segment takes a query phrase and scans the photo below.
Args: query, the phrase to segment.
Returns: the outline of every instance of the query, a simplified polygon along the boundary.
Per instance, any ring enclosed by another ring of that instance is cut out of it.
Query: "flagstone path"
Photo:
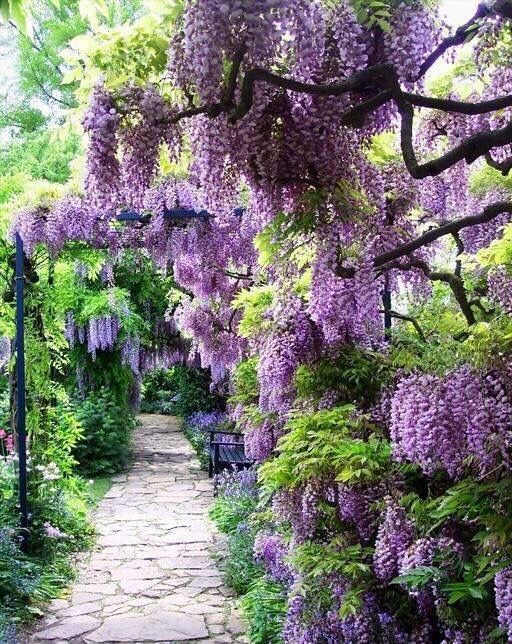
[[[81,644],[129,642],[133,643],[152,642],[238,643],[247,641],[229,589],[224,585],[221,573],[212,559],[211,550],[215,532],[207,517],[208,508],[212,500],[212,485],[199,464],[176,419],[168,416],[140,415],[141,425],[135,433],[134,463],[128,473],[115,477],[114,485],[101,502],[95,514],[95,523],[99,536],[95,550],[79,564],[79,577],[67,597],[54,601],[50,607],[50,613],[26,641],[59,644]]]

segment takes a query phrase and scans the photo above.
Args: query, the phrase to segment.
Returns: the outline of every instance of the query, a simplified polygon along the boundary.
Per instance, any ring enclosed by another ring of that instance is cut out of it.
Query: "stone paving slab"
[[[76,583],[66,596],[51,603],[47,615],[25,642],[60,644],[114,644],[124,642],[135,644],[154,642],[169,644],[177,642],[235,644],[248,642],[242,623],[231,599],[232,592],[227,588],[211,554],[216,533],[208,518],[208,509],[213,497],[212,484],[200,467],[193,451],[180,429],[179,420],[168,416],[142,415],[134,440],[134,462],[129,472],[114,476],[113,485],[96,510],[94,518],[98,534],[97,546],[90,555],[82,558]]]

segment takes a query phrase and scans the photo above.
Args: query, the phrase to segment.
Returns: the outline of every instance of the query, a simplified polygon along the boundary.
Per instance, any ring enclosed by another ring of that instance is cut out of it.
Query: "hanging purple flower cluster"
[[[506,314],[512,314],[512,275],[510,275],[507,266],[501,265],[493,269],[488,277],[488,292],[490,299],[498,304]]]
[[[71,310],[66,313],[66,319],[65,323],[64,336],[68,342],[71,349],[74,349],[76,340],[78,339],[78,329],[74,317],[74,312]]]
[[[501,458],[510,466],[510,449],[512,433],[512,404],[507,395],[504,384],[499,375],[494,373],[482,374],[466,365],[443,377],[427,374],[414,374],[404,378],[398,384],[391,406],[391,433],[396,458],[417,463],[427,475],[433,474],[436,469],[444,468],[452,478],[460,478],[465,466],[470,466],[469,457],[473,459],[476,470],[482,472],[493,467]]]
[[[190,352],[190,347],[187,342],[178,343],[174,346],[152,347],[140,347],[139,366],[141,373],[148,373],[160,369],[166,369],[176,365],[184,365],[195,366],[195,354]]]
[[[247,421],[245,424],[245,431],[244,435],[245,449],[247,456],[252,460],[259,463],[264,461],[270,457],[277,443],[277,438],[275,424],[267,418],[258,423]]]
[[[137,376],[140,372],[140,337],[130,335],[121,343],[121,358],[122,364],[129,366],[132,372]]]
[[[380,486],[346,485],[338,485],[337,496],[339,515],[342,520],[351,524],[355,527],[356,531],[363,542],[368,542],[374,531],[377,518],[377,513],[372,507],[373,503],[382,497],[382,490]]]
[[[176,143],[169,125],[172,115],[170,107],[155,87],[149,86],[144,89],[134,86],[124,89],[121,93],[119,99],[123,105],[123,111],[129,111],[136,112],[139,117],[135,123],[131,123],[118,132],[123,149],[123,155],[120,167],[121,172],[122,192],[123,201],[129,206],[139,210],[143,208],[145,191],[149,188],[157,170],[159,149],[162,142],[167,142],[169,151],[174,158]]]
[[[387,497],[384,518],[379,528],[375,545],[374,562],[374,569],[376,577],[383,581],[388,582],[398,575],[400,563],[406,551],[412,543],[414,536],[413,524],[407,519],[404,508],[396,504],[391,498]]]
[[[496,574],[494,582],[496,605],[498,613],[498,620],[501,627],[506,630],[508,641],[512,642],[512,568],[510,566],[501,570]]]
[[[259,354],[258,371],[258,378],[260,386],[260,407],[263,411],[280,413],[289,408],[294,395],[293,382],[293,376],[298,365],[313,358],[315,354],[317,333],[303,303],[298,296],[289,295],[281,301],[276,301],[266,315],[272,324],[271,330],[256,340]]]
[[[120,329],[120,324],[119,319],[115,316],[110,314],[92,318],[88,322],[86,327],[78,326],[75,320],[73,311],[67,311],[64,334],[71,348],[74,348],[75,344],[86,344],[88,353],[89,352],[95,360],[97,351],[105,351],[112,350],[116,344]]]
[[[4,369],[8,363],[10,359],[11,355],[11,344],[10,339],[4,336],[0,336],[0,371]]]
[[[117,206],[119,197],[119,185],[120,171],[119,162],[117,158],[118,130],[121,118],[112,95],[107,92],[103,86],[97,86],[93,93],[88,110],[83,119],[84,130],[89,133],[89,144],[87,158],[87,169],[85,185],[87,195],[99,213],[109,213]]]
[[[115,316],[108,314],[95,318],[91,318],[88,323],[87,330],[87,350],[95,360],[98,349],[103,351],[112,349],[116,343],[120,327],[119,319]]]
[[[269,577],[278,582],[290,586],[293,580],[293,574],[289,565],[285,562],[285,558],[289,553],[289,548],[284,541],[282,536],[276,533],[271,533],[263,531],[256,535],[254,546],[254,556],[256,561],[263,564],[266,572]]]
[[[321,513],[319,505],[323,497],[324,491],[323,485],[317,481],[312,482],[292,489],[288,489],[280,491],[273,497],[272,506],[273,513],[280,522],[289,522],[292,527],[294,538],[297,543],[302,543],[313,538]]]
[[[382,339],[381,304],[379,290],[375,282],[375,275],[371,262],[344,263],[346,268],[356,268],[355,277],[345,278],[338,275],[338,245],[350,244],[349,239],[342,240],[339,230],[326,230],[319,240],[317,255],[313,268],[311,299],[308,310],[312,319],[322,331],[326,343],[332,345],[356,341],[368,345]]]
[[[384,38],[384,48],[386,60],[394,65],[404,86],[412,89],[416,85],[421,65],[429,53],[434,50],[441,40],[442,34],[436,24],[437,15],[418,0],[400,2],[393,14],[390,23],[390,28]]]

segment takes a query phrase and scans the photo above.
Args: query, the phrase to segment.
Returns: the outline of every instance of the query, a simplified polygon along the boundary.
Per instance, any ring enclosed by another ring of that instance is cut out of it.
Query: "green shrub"
[[[74,576],[74,568],[71,563],[70,554],[91,545],[92,529],[87,519],[83,488],[81,480],[57,478],[49,481],[37,466],[29,482],[30,522],[25,552],[21,548],[20,532],[16,527],[18,519],[15,497],[2,507],[0,537],[0,642],[16,642],[16,624],[25,622],[32,617],[43,614],[44,604],[54,598],[58,597]],[[54,471],[47,468],[47,472]]]
[[[224,406],[222,398],[210,392],[210,380],[209,371],[181,366],[175,366],[167,370],[157,370],[147,375],[143,385],[143,399],[141,405],[141,411],[148,413],[158,413],[169,414],[186,417],[198,411],[206,411]]]
[[[220,531],[226,534],[230,534],[236,531],[240,524],[245,524],[250,514],[256,510],[257,500],[248,496],[234,497],[219,495],[216,499],[210,510],[210,516]]]
[[[228,536],[227,545],[227,553],[225,559],[219,564],[225,575],[226,583],[235,590],[237,594],[242,595],[246,593],[250,587],[263,573],[262,567],[255,563],[253,554],[254,544],[254,531],[247,526],[241,523],[237,530],[233,532]]]
[[[283,586],[269,580],[262,575],[254,581],[241,601],[242,608],[249,625],[248,635],[252,644],[279,644],[283,641],[281,636],[287,609],[286,593]]]
[[[258,509],[258,498],[256,486],[256,473],[252,470],[245,470],[240,472],[225,472],[218,476],[218,495],[210,510],[210,516],[220,531],[228,535],[227,542],[227,552],[220,565],[225,574],[227,583],[239,594],[245,594],[253,582],[264,573],[262,567],[255,562],[253,552],[254,548],[255,528],[251,523],[251,517]]]
[[[98,391],[90,392],[87,398],[77,406],[77,417],[83,429],[83,435],[73,451],[74,456],[78,462],[81,473],[90,477],[112,474],[121,470],[127,465],[130,455],[132,431],[135,425],[134,417],[128,406],[118,404],[109,390],[102,388]]]

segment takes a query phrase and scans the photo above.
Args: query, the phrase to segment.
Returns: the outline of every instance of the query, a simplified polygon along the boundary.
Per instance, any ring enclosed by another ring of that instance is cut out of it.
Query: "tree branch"
[[[478,7],[476,12],[472,18],[462,26],[458,27],[454,34],[443,41],[425,60],[421,66],[416,80],[422,78],[426,73],[435,63],[442,56],[451,48],[464,44],[471,33],[477,34],[477,30],[473,28],[477,25],[479,20],[485,17],[491,13],[491,9],[483,1]]]
[[[512,169],[512,157],[510,157],[501,162],[495,160],[489,151],[485,156],[486,163],[491,167],[499,171],[504,176],[508,176],[508,175]]]
[[[403,314],[402,314],[390,309],[386,309],[379,312],[383,314],[387,313],[393,318],[401,320],[410,322],[415,329],[421,341],[426,342],[426,337],[422,329],[417,320],[413,317]]]
[[[431,97],[405,92],[400,92],[403,98],[415,106],[438,110],[450,113],[458,113],[468,115],[479,115],[507,108],[512,106],[512,95],[508,95],[489,100],[477,102],[469,102]]]
[[[462,241],[458,232],[452,233],[452,235],[455,241],[457,248],[457,255],[455,268],[454,272],[456,276],[460,278],[462,273],[462,262],[460,257],[464,252],[464,246]]]
[[[379,268],[392,261],[409,254],[429,244],[443,236],[451,234],[456,234],[461,230],[465,228],[489,222],[504,212],[512,214],[512,202],[497,202],[486,207],[480,214],[464,217],[447,223],[425,233],[412,241],[403,244],[392,250],[381,254],[374,259],[374,264],[375,268]]]
[[[432,281],[441,281],[448,284],[469,326],[476,324],[476,319],[467,296],[467,293],[462,278],[448,271],[433,271],[427,263],[419,258],[412,256],[407,259],[407,262],[403,263],[398,261],[387,264],[382,270],[387,271],[396,268],[403,270],[409,270],[416,268],[420,270]]]

